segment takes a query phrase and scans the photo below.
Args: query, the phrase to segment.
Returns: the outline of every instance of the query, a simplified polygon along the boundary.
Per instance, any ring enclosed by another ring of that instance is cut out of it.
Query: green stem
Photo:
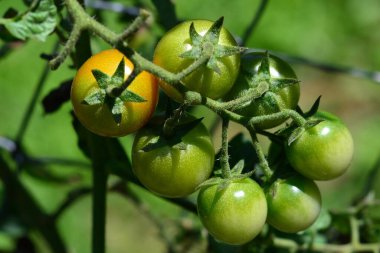
[[[257,138],[256,133],[252,127],[247,127],[248,130],[251,136],[252,142],[252,144],[254,148],[259,160],[260,168],[262,169],[266,179],[268,182],[271,177],[273,173],[269,166],[267,159],[266,159],[263,151],[259,142]]]
[[[44,67],[43,71],[38,82],[32,97],[28,105],[26,112],[24,113],[22,121],[16,137],[16,143],[21,143],[22,140],[30,121],[32,115],[39,96],[50,72],[50,69],[48,64],[47,63]],[[59,45],[58,41],[57,44],[56,42],[52,51],[54,54],[57,50]]]
[[[190,65],[182,71],[176,74],[175,78],[177,82],[181,80],[190,74],[202,65],[206,63],[209,59],[210,57],[211,56],[206,54],[197,59]]]
[[[306,121],[300,114],[293,110],[289,109],[285,109],[281,111],[280,112],[261,116],[253,117],[249,120],[249,124],[250,126],[254,126],[256,124],[268,121],[277,120],[281,119],[285,120],[289,117],[293,119],[298,126],[303,126],[306,122]]]
[[[56,57],[49,62],[51,69],[53,70],[57,69],[72,51],[76,44],[80,36],[82,31],[82,27],[80,25],[74,24],[73,29],[70,34],[68,39],[64,47]]]
[[[99,166],[93,165],[93,196],[92,219],[92,225],[93,223],[92,232],[92,253],[105,253],[105,240],[106,226],[105,228],[106,220],[106,203],[107,181],[108,175],[106,171],[104,166]]]
[[[261,2],[257,10],[251,23],[247,29],[242,37],[242,45],[245,45],[247,41],[253,32],[259,21],[263,14],[268,2],[270,2],[267,0],[261,0]]]
[[[145,21],[150,17],[150,13],[143,9],[141,9],[138,17],[136,17],[132,23],[125,29],[125,31],[118,36],[117,41],[122,41],[126,39],[131,35],[133,34],[144,25]]]
[[[356,219],[355,215],[350,215],[349,219],[351,232],[351,243],[354,247],[358,245],[360,245],[359,228],[358,220]]]
[[[222,177],[225,178],[230,178],[231,176],[231,172],[229,163],[228,146],[228,130],[229,120],[225,118],[223,118],[222,123],[222,143],[220,159],[221,166],[222,172]]]

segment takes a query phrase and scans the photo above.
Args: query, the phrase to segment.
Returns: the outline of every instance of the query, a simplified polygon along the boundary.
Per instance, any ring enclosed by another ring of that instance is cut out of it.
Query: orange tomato
[[[90,57],[79,69],[73,81],[71,91],[71,99],[75,113],[81,123],[89,130],[99,135],[114,137],[126,135],[139,129],[149,120],[155,109],[158,98],[158,86],[156,78],[151,74],[147,72],[141,72],[132,82],[127,89],[135,93],[147,101],[141,102],[124,102],[121,115],[121,121],[119,124],[114,120],[113,115],[109,107],[106,103],[94,105],[87,105],[83,103],[84,99],[89,95],[101,89],[91,71],[97,69],[110,76],[113,75],[123,56],[125,63],[125,68],[124,81],[129,76],[134,67],[131,61],[126,58],[122,53],[115,49],[109,49],[101,52]]]

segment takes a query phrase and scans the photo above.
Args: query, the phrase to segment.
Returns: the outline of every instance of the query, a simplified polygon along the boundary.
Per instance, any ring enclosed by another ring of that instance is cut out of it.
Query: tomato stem
[[[273,172],[270,168],[267,160],[265,157],[264,153],[260,144],[257,138],[256,132],[255,132],[253,127],[247,127],[248,130],[251,136],[252,142],[252,144],[258,157],[259,161],[260,168],[261,168],[265,176],[267,182],[270,179],[273,173]]]
[[[225,118],[223,118],[222,121],[222,143],[220,160],[222,172],[222,177],[225,178],[230,178],[231,176],[231,171],[229,163],[228,146],[228,133],[229,119]]]

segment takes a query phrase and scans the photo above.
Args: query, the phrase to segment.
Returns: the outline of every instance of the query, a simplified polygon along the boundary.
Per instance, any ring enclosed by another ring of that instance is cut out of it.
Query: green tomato
[[[201,221],[210,233],[215,239],[228,244],[238,245],[246,243],[250,241],[258,235],[262,229],[265,223],[267,214],[267,205],[264,193],[260,186],[250,178],[246,178],[230,182],[226,187],[219,185],[214,185],[202,188],[199,193],[197,201],[198,207],[198,213]]]
[[[236,112],[242,115],[250,117],[266,115],[276,113],[284,109],[295,109],[298,103],[300,95],[300,88],[298,83],[272,92],[266,92],[260,97],[252,101],[247,103],[240,108]],[[245,95],[252,89],[257,87],[251,81],[253,77],[257,76],[259,68],[263,59],[266,55],[265,53],[253,52],[242,56],[240,73],[236,81],[227,98],[229,101]],[[269,71],[272,79],[287,78],[297,79],[297,77],[290,65],[281,59],[273,55],[269,55]],[[258,129],[267,129],[272,128],[284,122],[284,120],[270,120],[254,125]]]
[[[206,20],[191,20],[179,24],[167,32],[158,43],[155,49],[153,60],[154,63],[171,72],[177,73],[188,67],[195,60],[181,57],[179,56],[192,48],[189,32],[191,23],[194,23],[195,29],[202,37],[208,30],[212,26],[213,22]],[[234,83],[239,72],[240,58],[239,54],[220,58],[217,59],[217,64],[220,70],[220,74],[215,72],[204,65],[199,68],[181,81],[189,90],[196,91],[207,97],[214,99],[218,99],[222,97],[230,90]],[[183,102],[183,97],[175,88],[160,79],[159,84],[167,95],[178,102]],[[237,46],[236,42],[230,33],[223,27],[221,30],[218,43],[221,45],[232,46]]]
[[[265,190],[268,206],[268,214],[267,221],[270,225],[283,232],[294,233],[304,230],[312,225],[318,217],[321,209],[321,194],[316,184],[311,180],[300,175],[295,175],[284,179],[278,179]]]
[[[338,177],[344,173],[348,168],[352,160],[354,149],[354,145],[352,137],[346,126],[334,115],[324,112],[313,116],[313,118],[325,120],[308,129],[297,139],[289,145],[285,146],[286,155],[292,167],[304,176],[314,180],[330,180]]]
[[[165,140],[165,137],[160,135],[160,127],[154,126],[149,126],[140,130],[135,137],[132,149],[132,167],[133,171],[142,184],[151,191],[159,195],[166,197],[184,197],[194,192],[197,186],[209,178],[213,169],[214,161],[214,146],[210,135],[207,129],[202,123],[197,123],[199,124],[182,137],[182,141],[175,145],[171,145],[169,140]],[[149,143],[156,142],[160,137],[162,144],[152,150],[146,151],[143,150]]]

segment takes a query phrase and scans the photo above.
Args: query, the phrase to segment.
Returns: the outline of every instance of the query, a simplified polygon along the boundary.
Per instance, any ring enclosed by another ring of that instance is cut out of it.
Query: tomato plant
[[[290,163],[298,172],[311,179],[318,180],[331,180],[343,174],[349,166],[353,156],[354,149],[354,145],[352,137],[349,131],[342,121],[341,121],[335,116],[329,113],[324,112],[322,113],[317,113],[312,119],[323,120],[323,121],[312,127],[305,130],[305,131],[302,135],[289,145],[285,145],[286,155]]]
[[[264,193],[260,186],[256,182],[246,177],[245,179],[235,180],[224,185],[218,184],[202,188],[199,193],[197,201],[198,207],[198,213],[202,222],[207,229],[216,239],[225,243],[237,245],[246,243],[251,240],[259,234],[265,223],[267,214],[267,205]]]
[[[79,69],[73,81],[71,91],[71,99],[75,113],[81,123],[89,130],[99,135],[106,136],[122,136],[135,131],[142,127],[150,118],[154,111],[157,103],[158,95],[158,85],[155,77],[147,72],[143,72],[138,75],[127,88],[127,90],[137,94],[145,100],[142,102],[123,102],[121,109],[120,122],[116,122],[113,113],[108,103],[111,99],[106,97],[106,102],[90,105],[84,103],[85,99],[100,90],[99,84],[96,79],[93,73],[94,70],[98,70],[111,77],[115,72],[121,60],[124,59],[125,67],[123,80],[125,81],[133,69],[133,64],[121,53],[115,49],[109,49],[101,52],[90,57]]]
[[[280,178],[273,182],[265,191],[268,207],[268,213],[267,222],[277,229],[283,232],[294,233],[304,230],[313,224],[320,212],[321,208],[321,195],[317,185],[311,180],[300,175],[295,175],[285,178]]]
[[[154,126],[149,126],[140,130],[135,137],[132,150],[132,165],[133,171],[142,184],[154,193],[167,197],[184,197],[194,192],[197,186],[207,179],[208,179],[212,171],[214,162],[214,149],[211,137],[205,126],[200,121],[197,125],[183,136],[178,136],[178,133],[174,133],[174,136],[166,137],[162,135],[160,127]],[[183,124],[190,119],[185,119],[179,125]],[[175,139],[179,140],[173,143]]]
[[[266,83],[267,87],[266,91],[259,97],[241,106],[236,112],[245,116],[252,117],[266,115],[278,112],[283,109],[295,109],[298,103],[300,95],[300,88],[297,81],[297,77],[290,65],[278,57],[274,55],[258,52],[253,52],[242,56],[240,73],[236,81],[227,98],[229,100],[244,96],[253,89],[257,89],[259,85]],[[277,119],[275,120],[269,120],[256,124],[256,128],[262,129],[266,129],[274,127],[282,123],[285,120]],[[267,61],[268,66],[262,66],[263,61]],[[281,85],[287,82],[287,81],[291,82],[283,87]]]
[[[190,50],[193,46],[189,31],[192,22],[197,33],[203,37],[208,30],[212,26],[213,22],[206,20],[193,20],[191,21],[186,21],[174,27],[165,34],[158,43],[155,49],[153,62],[165,69],[174,73],[178,73],[186,68],[195,61],[192,59],[181,57],[184,53]],[[215,99],[223,97],[231,88],[239,72],[240,57],[239,53],[234,55],[223,57],[217,59],[217,65],[219,74],[205,65],[199,68],[181,81],[188,89],[199,92],[203,95]],[[159,84],[166,94],[180,103],[183,99],[181,94],[170,85],[160,79]],[[220,32],[218,44],[229,46],[235,46],[237,45],[231,34],[223,27]]]

